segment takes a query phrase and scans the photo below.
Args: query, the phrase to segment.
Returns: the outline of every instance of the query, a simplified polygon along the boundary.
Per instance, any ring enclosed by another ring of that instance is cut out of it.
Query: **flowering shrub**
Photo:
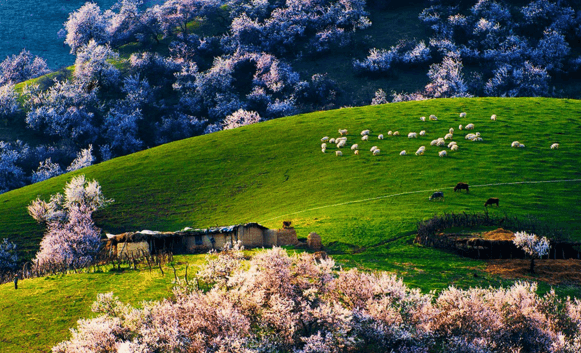
[[[52,351],[60,353],[81,351],[97,347],[103,352],[133,351],[212,352],[433,352],[572,352],[581,345],[581,302],[576,299],[560,299],[552,291],[542,296],[536,294],[537,284],[518,282],[507,288],[473,288],[465,290],[450,287],[439,293],[422,294],[419,289],[409,289],[401,279],[386,273],[368,273],[357,270],[336,271],[333,259],[316,259],[313,255],[305,253],[289,256],[283,249],[274,248],[257,254],[244,266],[242,252],[236,249],[224,251],[210,260],[189,285],[180,281],[174,290],[174,299],[148,303],[140,309],[122,303],[111,293],[99,294],[92,310],[100,315],[91,320],[81,319],[70,340],[58,344]]]
[[[47,158],[46,160],[40,162],[37,170],[33,172],[31,179],[32,183],[40,182],[41,181],[46,180],[55,176],[57,176],[63,173],[61,168],[59,164],[55,162],[52,162],[51,158]]]
[[[251,111],[247,111],[240,109],[228,116],[223,120],[222,125],[224,130],[231,129],[247,125],[256,123],[260,121],[260,117],[258,113]]]
[[[16,244],[10,241],[5,237],[1,243],[0,241],[0,273],[4,271],[16,269],[18,258],[16,251]]]
[[[380,88],[379,90],[375,92],[375,95],[371,102],[371,105],[378,105],[388,103],[387,98],[387,94]]]
[[[29,79],[41,76],[50,72],[46,63],[45,60],[37,56],[33,56],[30,52],[23,50],[20,54],[8,57],[0,63],[0,87],[9,84],[14,84],[25,81]]]
[[[92,153],[93,148],[90,144],[87,149],[82,149],[77,155],[77,156],[67,168],[67,172],[76,170],[87,167],[91,165],[95,159]]]
[[[472,96],[468,92],[467,84],[465,83],[462,71],[463,67],[460,56],[456,53],[449,53],[442,61],[440,64],[432,64],[428,73],[430,81],[425,88],[425,95],[435,98],[452,97],[468,97]]]
[[[519,248],[525,251],[525,253],[531,256],[531,263],[530,272],[534,274],[534,258],[540,258],[543,256],[548,255],[550,249],[550,245],[549,240],[545,237],[540,238],[536,235],[531,233],[523,232],[517,232],[513,235],[515,236],[513,243]]]
[[[508,96],[512,97],[525,96],[549,96],[549,82],[550,77],[546,70],[542,67],[534,66],[526,60],[522,66],[514,67],[508,64],[501,66],[493,72],[494,76],[486,82],[485,89],[485,94],[493,96]]]

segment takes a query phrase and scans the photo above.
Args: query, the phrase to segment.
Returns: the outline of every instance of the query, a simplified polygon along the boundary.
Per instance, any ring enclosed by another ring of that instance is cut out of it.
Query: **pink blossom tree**
[[[550,245],[549,240],[545,237],[540,238],[536,235],[531,233],[523,232],[517,232],[513,235],[515,236],[513,243],[531,257],[530,273],[534,273],[534,258],[540,258],[548,254],[550,249]]]

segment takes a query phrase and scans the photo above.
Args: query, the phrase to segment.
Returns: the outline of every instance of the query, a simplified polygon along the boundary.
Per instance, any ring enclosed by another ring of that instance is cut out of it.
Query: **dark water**
[[[74,63],[74,56],[69,54],[70,48],[63,44],[64,39],[58,38],[57,32],[64,27],[64,23],[68,18],[69,13],[78,10],[87,0],[0,0],[0,61],[5,59],[9,55],[20,53],[24,47],[33,54],[43,57],[51,69],[57,69]],[[110,8],[117,0],[93,0],[104,10]],[[143,3],[151,4],[160,1],[152,0],[147,0]]]

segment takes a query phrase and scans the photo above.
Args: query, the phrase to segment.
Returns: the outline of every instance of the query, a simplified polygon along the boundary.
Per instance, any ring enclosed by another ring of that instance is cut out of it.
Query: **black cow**
[[[499,199],[497,198],[490,198],[485,202],[484,206],[487,207],[488,205],[492,205],[496,204],[497,208],[499,205]]]
[[[469,186],[468,184],[463,182],[459,182],[454,188],[454,192],[458,191],[459,190],[466,190],[468,194],[469,192]]]
[[[436,191],[438,192],[434,192],[429,198],[429,200],[441,199],[443,202],[444,198],[444,193],[440,191]]]

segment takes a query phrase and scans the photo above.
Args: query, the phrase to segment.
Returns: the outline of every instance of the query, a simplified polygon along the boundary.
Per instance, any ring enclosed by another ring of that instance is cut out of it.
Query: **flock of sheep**
[[[328,144],[334,145],[339,149],[335,151],[336,156],[343,156],[341,149],[347,146],[347,139],[348,129],[339,129],[338,133],[342,136],[334,138],[326,136],[321,139],[321,151],[326,154]],[[451,151],[458,151],[459,147],[458,143],[453,141],[455,129],[451,127],[448,132],[444,137],[439,137],[430,142],[430,146],[446,147]],[[464,136],[465,139],[473,142],[482,142],[483,138],[479,132],[470,132]],[[422,130],[418,133],[412,131],[407,134],[408,139],[418,138],[418,136],[426,137],[426,130]],[[361,141],[369,141],[371,131],[367,129],[360,132],[361,137]],[[472,122],[464,126],[459,124],[458,130],[474,130],[475,126]],[[360,154],[359,143],[353,143],[350,148],[356,156]],[[425,116],[420,117],[420,121],[424,122],[429,121],[436,121],[439,119],[434,115],[430,115],[427,120]],[[377,146],[373,146],[369,151],[375,156],[379,155],[382,151]],[[424,155],[427,146],[420,146],[415,153],[416,156]],[[510,146],[516,148],[523,148],[526,146],[518,141],[514,141]],[[386,136],[393,137],[400,135],[400,131],[388,131]],[[447,150],[438,150],[439,157],[446,157],[448,154]],[[554,143],[549,147],[552,149],[559,149],[559,143]],[[405,156],[409,153],[405,149],[398,154],[401,156]],[[461,112],[459,118],[466,118],[467,112]],[[496,114],[493,114],[490,118],[492,122],[497,120]],[[385,135],[379,134],[377,137],[378,140],[383,140]]]

